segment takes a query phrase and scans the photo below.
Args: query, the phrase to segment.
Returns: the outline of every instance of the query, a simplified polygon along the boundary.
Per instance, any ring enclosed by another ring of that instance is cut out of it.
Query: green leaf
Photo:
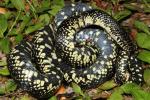
[[[6,66],[1,69],[0,70],[0,75],[6,76],[10,75],[8,68]]]
[[[41,11],[41,13],[47,10],[50,10],[51,5],[51,1],[49,0],[43,0],[40,7],[38,5],[37,10],[38,8],[37,12],[40,13]]]
[[[98,87],[100,89],[104,90],[108,90],[113,88],[118,85],[113,81],[115,80],[111,80],[109,81],[108,81]]]
[[[24,0],[10,0],[13,5],[14,5],[16,9],[21,10],[25,10],[25,7]]]
[[[6,84],[5,85],[5,89],[7,93],[11,91],[12,91],[16,90],[17,86],[15,82],[12,80],[8,80]]]
[[[137,85],[133,83],[127,83],[123,85],[122,84],[121,89],[125,92],[123,93],[127,93],[130,94],[136,90],[140,90],[140,87]]]
[[[8,36],[14,36],[18,34],[17,31],[19,31],[15,28],[11,28],[13,29],[9,32]]]
[[[17,86],[15,82],[14,81],[10,79],[10,80],[7,81],[4,85],[0,85],[0,94],[5,94],[10,92],[16,90]]]
[[[145,71],[144,69],[144,80],[146,83],[146,84],[150,86],[150,69],[146,69]]]
[[[143,0],[146,1],[148,3],[150,3],[150,0]]]
[[[116,100],[117,97],[117,100],[123,100],[122,96],[120,95],[125,93],[126,94],[131,94],[134,98],[134,100],[149,100],[150,94],[150,93],[143,91],[137,84],[131,83],[127,83],[123,85],[115,90],[115,92],[113,92],[113,93],[108,100]]]
[[[54,5],[50,8],[53,9],[49,11],[50,14],[54,16],[59,12],[57,11],[60,11],[62,7],[57,5]]]
[[[61,10],[62,7],[64,7],[64,0],[53,0],[51,6],[51,10],[48,12],[52,15],[55,16],[57,12]]]
[[[130,10],[137,10],[137,9],[134,5],[130,4],[124,4],[125,7]]]
[[[6,38],[4,38],[0,40],[0,47],[3,52],[7,54],[9,53],[10,49],[10,41]]]
[[[150,5],[149,4],[139,3],[131,3],[127,4],[124,4],[125,7],[130,10],[141,12],[149,13],[150,11]],[[149,6],[149,7],[148,8],[148,6]]]
[[[53,96],[49,99],[47,100],[57,100],[57,97],[56,96]]]
[[[0,66],[6,66],[7,64],[6,60],[0,60]]]
[[[72,82],[71,84],[74,92],[83,96],[84,98],[84,94],[81,89],[77,84]]]
[[[134,100],[149,100],[150,94],[150,93],[144,91],[137,85],[133,83],[128,83],[121,86],[121,87],[124,92],[124,93],[131,94],[134,98]]]
[[[148,26],[144,23],[140,21],[135,21],[134,23],[135,27],[144,32],[150,35],[150,32]]]
[[[23,96],[22,97],[21,95],[20,100],[32,100],[28,97],[30,96],[25,95]]]
[[[43,0],[40,5],[41,6],[37,6],[36,9],[36,10],[38,13],[42,13],[47,11],[50,10],[51,6],[51,1],[49,0]]]
[[[51,1],[49,0],[43,0],[41,4],[41,6],[46,8],[50,7]]]
[[[144,98],[147,98],[147,96],[145,95],[147,93],[141,90],[135,90],[134,92],[132,92],[132,94],[135,100],[148,100],[148,99],[144,99]],[[136,92],[135,91],[136,91]]]
[[[144,33],[137,33],[136,36],[136,40],[139,47],[144,48],[150,50],[150,35],[148,35]]]
[[[9,2],[9,0],[4,0],[6,6]]]
[[[145,7],[144,10],[145,13],[150,13],[150,8]]]
[[[138,57],[139,59],[148,63],[150,63],[150,51],[144,50],[142,50],[138,55]]]
[[[117,100],[123,100],[123,98],[121,94],[116,92],[112,94],[108,100],[116,100],[117,97]]]
[[[38,22],[42,22],[44,25],[49,24],[50,20],[50,18],[48,14],[43,14],[39,16],[38,21]]]
[[[35,0],[32,0],[32,3],[34,7],[40,6],[39,1]]]
[[[121,20],[126,17],[130,15],[131,13],[131,11],[127,10],[123,10],[125,11],[121,11],[115,14],[114,17],[117,21]]]
[[[11,18],[12,16],[12,12],[9,11],[4,14],[4,15],[7,20]],[[7,23],[8,23],[8,22],[7,21]]]
[[[15,38],[16,41],[16,45],[17,44],[23,39],[23,35],[21,34],[17,34],[16,38],[15,36],[16,40]]]
[[[0,94],[5,94],[5,87],[4,89],[3,85],[0,85]]]
[[[37,23],[37,24],[33,26],[30,26],[25,30],[25,34],[28,34],[38,30],[43,27],[43,23]]]
[[[117,100],[123,100],[122,94],[123,92],[121,88],[117,88],[115,91],[115,93],[114,91],[108,100],[116,100],[117,97]]]
[[[4,34],[4,33],[7,29],[8,25],[6,17],[4,15],[0,14],[0,38],[3,38]]]
[[[20,34],[24,29],[26,25],[27,27],[27,25],[31,19],[31,17],[29,16],[24,16],[23,19],[23,21],[22,21],[20,26],[17,30],[17,34],[18,32]]]
[[[52,3],[54,5],[58,5],[62,7],[65,5],[64,0],[53,0]]]

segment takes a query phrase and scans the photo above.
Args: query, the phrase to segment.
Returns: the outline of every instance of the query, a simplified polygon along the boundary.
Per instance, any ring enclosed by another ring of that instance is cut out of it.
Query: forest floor
[[[18,87],[11,77],[7,67],[7,56],[12,48],[20,42],[23,38],[31,39],[35,31],[51,22],[58,11],[66,4],[78,2],[83,2],[95,8],[103,10],[109,14],[120,23],[121,26],[130,34],[133,39],[137,44],[139,48],[139,53],[138,58],[143,62],[144,74],[144,84],[139,86],[133,83],[126,84],[119,86],[112,80],[105,83],[99,87],[95,89],[85,90],[87,91],[81,90],[79,86],[73,83],[71,88],[76,93],[70,94],[56,95],[48,100],[64,99],[69,100],[73,99],[78,100],[91,100],[89,99],[97,100],[101,99],[102,100],[108,100],[106,99],[113,100],[150,100],[150,42],[150,0],[70,0],[30,0],[0,0],[0,100],[38,100],[29,94]],[[68,91],[70,90],[70,87],[65,90]]]

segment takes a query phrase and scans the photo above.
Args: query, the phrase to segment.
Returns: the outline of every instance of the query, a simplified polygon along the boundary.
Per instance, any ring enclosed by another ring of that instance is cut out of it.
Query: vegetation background
[[[80,100],[101,99],[106,100],[104,99],[115,100],[150,100],[150,42],[150,0],[64,0],[8,0],[0,0],[0,100],[37,100],[31,96],[27,93],[18,88],[14,81],[13,81],[7,68],[6,56],[14,46],[20,42],[24,38],[31,39],[35,31],[46,25],[52,21],[55,15],[64,5],[68,3],[81,2],[87,3],[95,8],[103,10],[114,17],[126,30],[132,36],[134,41],[138,44],[140,53],[139,52],[138,58],[143,61],[143,66],[145,70],[144,73],[144,77],[145,83],[141,86],[132,83],[130,84],[125,84],[121,86],[118,86],[111,80],[102,85],[96,89],[85,91],[81,90],[80,87],[73,83],[72,85],[71,85],[75,93],[73,96],[63,95],[64,98],[71,99]],[[55,100],[59,98],[60,100],[60,96],[54,96],[49,100]]]

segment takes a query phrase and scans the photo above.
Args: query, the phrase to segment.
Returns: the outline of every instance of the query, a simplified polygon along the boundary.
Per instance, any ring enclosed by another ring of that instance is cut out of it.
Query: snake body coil
[[[54,25],[49,25],[38,31],[34,36],[32,41],[28,41],[24,40],[13,49],[8,56],[8,67],[13,78],[18,83],[21,88],[29,92],[35,96],[46,97],[53,95],[60,86],[65,78],[66,82],[75,82],[83,88],[92,88],[97,86],[103,83],[111,78],[115,73],[115,79],[117,83],[132,82],[141,83],[143,80],[143,72],[142,67],[140,61],[136,59],[137,52],[137,48],[135,44],[131,40],[128,34],[124,32],[124,31],[113,18],[104,12],[99,10],[93,9],[91,7],[84,4],[73,4],[65,7],[57,14],[54,20]]]

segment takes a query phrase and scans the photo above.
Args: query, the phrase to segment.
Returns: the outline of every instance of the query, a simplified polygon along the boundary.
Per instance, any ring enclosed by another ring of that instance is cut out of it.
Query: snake
[[[101,10],[93,8],[87,4],[81,3],[74,4],[70,4],[63,7],[56,15],[52,23],[45,26],[41,29],[36,32],[31,41],[25,39],[21,41],[18,45],[13,48],[7,57],[8,68],[12,77],[21,89],[25,90],[32,95],[39,98],[45,98],[53,96],[64,82],[64,81],[68,83],[74,82],[79,85],[83,89],[87,89],[94,88],[111,79],[112,77],[118,84],[122,84],[128,82],[134,82],[140,85],[143,81],[143,70],[141,61],[137,58],[138,50],[136,43],[133,42],[129,34],[126,32],[124,30],[112,16]]]

